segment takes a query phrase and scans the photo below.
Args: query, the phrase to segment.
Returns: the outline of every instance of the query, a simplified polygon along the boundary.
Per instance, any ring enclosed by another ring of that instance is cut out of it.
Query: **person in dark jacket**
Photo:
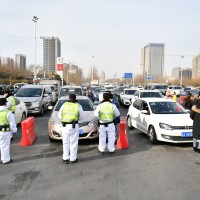
[[[185,109],[191,110],[193,104],[194,98],[193,98],[191,93],[189,92],[185,98],[182,105]]]
[[[190,115],[191,119],[193,119],[193,149],[195,152],[199,152],[200,154],[200,125],[199,127],[200,121],[200,99],[196,99],[192,107]]]

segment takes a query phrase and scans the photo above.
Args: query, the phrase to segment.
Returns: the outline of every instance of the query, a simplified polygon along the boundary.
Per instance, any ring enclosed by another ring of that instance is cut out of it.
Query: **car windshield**
[[[94,91],[95,93],[99,93],[102,89],[103,88],[95,88]]]
[[[149,104],[151,108],[152,112],[152,113],[157,114],[184,114],[188,112],[181,106],[181,105],[176,102],[150,102]]]
[[[40,97],[42,94],[42,88],[21,88],[17,91],[16,96],[17,97]]]
[[[86,99],[80,99],[78,100],[77,100],[80,105],[82,106],[84,112],[85,111],[93,111],[94,109],[93,104],[91,103],[92,102]],[[55,111],[59,111],[60,109],[63,104],[64,103],[68,101],[69,100],[59,100],[56,106]]]
[[[71,93],[73,93],[77,95],[82,95],[81,89],[79,88],[62,88],[60,93],[60,97],[65,96],[67,96]]]
[[[141,92],[140,97],[143,98],[154,97],[158,98],[162,98],[162,95],[158,92]]]
[[[133,95],[134,94],[136,90],[125,90],[124,93],[128,95]]]

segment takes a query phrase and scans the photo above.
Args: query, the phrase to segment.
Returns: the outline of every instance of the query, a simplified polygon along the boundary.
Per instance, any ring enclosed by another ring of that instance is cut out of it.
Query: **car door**
[[[133,107],[131,108],[132,112],[130,114],[132,122],[132,125],[137,128],[140,129],[141,129],[141,121],[140,117],[141,113],[140,112],[143,101],[140,99],[136,99],[131,106]]]
[[[23,112],[22,108],[20,104],[20,101],[19,100],[15,98],[16,108],[14,115],[15,120],[16,124],[20,123],[21,121],[22,112]]]
[[[141,108],[140,113],[140,127],[143,132],[147,133],[148,129],[149,120],[150,116],[150,110],[148,105],[146,101],[143,101]],[[148,112],[145,114],[141,112],[142,110],[146,110]]]

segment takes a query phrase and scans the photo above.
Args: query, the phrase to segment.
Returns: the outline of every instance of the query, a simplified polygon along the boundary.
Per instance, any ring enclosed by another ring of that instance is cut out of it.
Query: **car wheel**
[[[26,118],[26,113],[22,112],[24,113],[22,113],[21,122],[25,120]]]
[[[129,129],[134,129],[133,125],[132,127],[131,117],[129,115],[127,118],[127,125]]]
[[[42,106],[42,107],[39,114],[42,116],[43,116],[44,112],[44,106]]]
[[[155,130],[153,126],[151,126],[148,131],[148,135],[151,142],[155,144],[159,142],[158,141],[157,139]]]

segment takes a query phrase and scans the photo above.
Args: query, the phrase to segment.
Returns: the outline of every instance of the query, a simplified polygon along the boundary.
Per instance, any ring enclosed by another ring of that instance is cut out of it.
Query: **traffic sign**
[[[148,80],[153,80],[153,76],[150,75],[145,78]]]
[[[124,78],[133,78],[133,73],[124,73]]]

